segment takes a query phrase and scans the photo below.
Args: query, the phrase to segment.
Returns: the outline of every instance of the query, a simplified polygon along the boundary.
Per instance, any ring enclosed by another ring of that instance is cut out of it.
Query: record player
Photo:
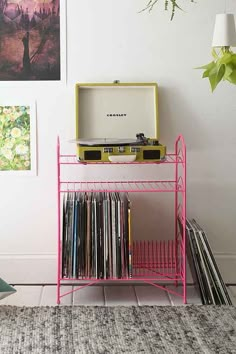
[[[76,132],[77,154],[78,160],[86,163],[93,162],[156,162],[165,160],[166,147],[159,142],[159,130],[157,85],[154,83],[120,83],[117,81],[112,84],[76,84]]]

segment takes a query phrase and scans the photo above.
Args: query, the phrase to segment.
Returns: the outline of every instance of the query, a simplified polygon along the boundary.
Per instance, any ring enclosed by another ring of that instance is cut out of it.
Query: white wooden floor
[[[131,306],[154,305],[182,305],[182,299],[177,296],[152,286],[137,285],[137,286],[110,285],[108,286],[89,286],[65,296],[61,300],[61,305],[69,305],[114,306]],[[15,285],[16,293],[0,301],[0,305],[31,306],[56,306],[56,286],[52,285],[38,286],[19,286]],[[187,299],[188,304],[201,304],[200,299],[194,287],[195,286],[187,286]],[[233,303],[236,307],[236,286],[234,287],[229,287],[228,290]],[[71,290],[72,286],[63,286],[61,289],[61,294]]]

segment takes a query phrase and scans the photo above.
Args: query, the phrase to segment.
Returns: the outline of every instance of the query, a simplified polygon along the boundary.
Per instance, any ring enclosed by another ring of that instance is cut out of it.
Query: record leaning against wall
[[[61,27],[60,0],[0,0],[0,81],[33,81],[44,80],[48,81],[57,80],[61,80]]]

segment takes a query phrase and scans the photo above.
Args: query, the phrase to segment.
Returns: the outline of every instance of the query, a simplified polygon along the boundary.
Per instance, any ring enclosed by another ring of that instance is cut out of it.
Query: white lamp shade
[[[235,47],[236,45],[236,35],[235,26],[234,15],[232,14],[217,14],[216,17],[214,31],[212,45],[212,47],[219,47],[228,46]]]

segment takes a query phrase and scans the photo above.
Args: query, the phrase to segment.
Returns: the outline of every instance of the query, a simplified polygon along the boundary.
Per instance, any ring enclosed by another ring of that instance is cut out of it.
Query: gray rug
[[[22,307],[0,306],[0,354],[56,353],[75,354],[110,353],[131,353],[135,354],[142,353],[213,353],[236,353],[236,307],[192,306],[170,307],[153,307],[149,306],[139,307],[38,307],[29,308]]]

